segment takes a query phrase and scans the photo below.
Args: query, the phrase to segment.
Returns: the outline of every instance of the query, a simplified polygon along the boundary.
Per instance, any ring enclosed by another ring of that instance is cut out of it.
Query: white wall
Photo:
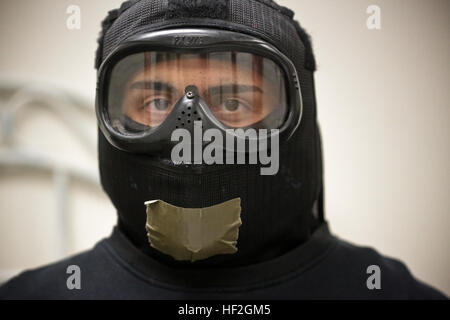
[[[449,215],[450,159],[449,129],[450,113],[449,100],[450,58],[450,2],[443,0],[424,1],[416,0],[348,0],[344,1],[320,0],[279,0],[280,4],[288,6],[296,12],[296,17],[312,36],[318,64],[316,79],[319,119],[323,136],[327,216],[334,233],[353,242],[375,247],[385,254],[403,259],[417,277],[428,282],[450,295]],[[118,6],[121,1],[91,1],[9,0],[0,3],[0,34],[2,41],[0,52],[0,72],[2,76],[50,82],[82,96],[93,105],[95,90],[94,54],[100,23],[107,11]],[[35,192],[44,189],[13,174],[0,171],[0,270],[36,266],[59,258],[52,231],[52,201],[47,194]],[[113,209],[101,191],[85,192],[83,186],[77,186],[71,208],[75,226],[70,253],[90,247],[101,235],[107,235],[114,221]],[[382,17],[381,30],[371,31],[366,28],[366,8],[371,4],[380,5]],[[81,30],[71,31],[66,28],[66,9],[71,3],[81,6]],[[25,124],[35,129],[23,130],[22,142],[32,141],[46,124]],[[31,231],[22,227],[31,215],[36,223]],[[86,162],[96,171],[96,158],[85,154]],[[74,147],[64,151],[77,156],[84,151]],[[60,144],[62,137],[53,135],[51,144]],[[95,140],[95,123],[90,127]],[[51,195],[52,185],[47,180],[47,187]],[[43,185],[46,178],[35,177]],[[39,208],[39,220],[34,219]]]

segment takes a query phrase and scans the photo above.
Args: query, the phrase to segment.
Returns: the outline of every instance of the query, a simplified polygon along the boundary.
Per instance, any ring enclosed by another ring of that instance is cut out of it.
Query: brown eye
[[[247,111],[251,110],[251,106],[246,102],[236,98],[231,98],[226,100],[220,104],[219,110],[223,112],[233,113],[234,112]]]
[[[146,108],[147,107],[151,109],[155,109],[158,111],[166,111],[170,106],[169,101],[165,99],[160,98],[152,100],[146,104]]]
[[[224,106],[227,111],[235,111],[239,108],[240,102],[238,100],[234,99],[228,99],[227,101],[226,99]]]

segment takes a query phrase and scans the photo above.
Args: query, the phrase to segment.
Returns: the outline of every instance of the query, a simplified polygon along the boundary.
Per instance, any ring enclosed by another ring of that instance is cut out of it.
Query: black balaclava
[[[287,143],[280,145],[280,165],[278,173],[272,176],[262,176],[257,165],[217,165],[192,168],[171,165],[170,158],[128,153],[112,147],[99,129],[99,163],[102,186],[118,211],[118,226],[135,245],[147,254],[166,264],[178,267],[241,266],[268,260],[281,255],[307,241],[316,227],[323,222],[323,192],[321,147],[319,131],[316,121],[316,104],[313,73],[315,69],[315,63],[308,35],[293,18],[293,12],[268,0],[143,0],[125,2],[119,9],[110,11],[103,23],[97,52],[96,67],[126,38],[139,33],[172,28],[193,27],[207,27],[240,32],[258,37],[274,45],[294,63],[299,76],[303,102],[303,113],[300,125]],[[177,261],[149,246],[145,228],[146,216],[144,202],[153,199],[160,199],[177,206],[188,208],[200,208],[214,205],[237,197],[241,198],[241,215],[242,223],[237,244],[238,252],[234,254],[220,255],[196,262]]]

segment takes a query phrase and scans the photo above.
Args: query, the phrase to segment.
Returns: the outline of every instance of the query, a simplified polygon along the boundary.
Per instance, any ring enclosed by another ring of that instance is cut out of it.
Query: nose
[[[198,109],[198,100],[199,96],[197,87],[193,85],[188,85],[184,91],[184,95],[178,102],[176,106],[177,117],[177,121],[176,128],[183,128],[193,132],[194,126],[194,121],[201,121],[202,117]]]
[[[185,128],[193,133],[194,121],[201,121],[202,119],[201,115],[198,109],[198,100],[199,96],[198,89],[195,85],[188,85],[185,89],[185,95],[181,98],[177,104],[177,123],[176,128]]]
[[[185,89],[185,94],[188,99],[192,99],[198,96],[198,88],[194,85],[188,85]]]

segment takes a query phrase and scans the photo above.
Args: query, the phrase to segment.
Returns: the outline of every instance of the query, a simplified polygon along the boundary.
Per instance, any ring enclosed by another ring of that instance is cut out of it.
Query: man
[[[97,112],[99,123],[99,163],[102,185],[118,211],[118,225],[109,238],[101,241],[91,250],[52,265],[23,273],[0,288],[1,298],[112,299],[331,299],[443,299],[444,295],[415,279],[401,262],[382,256],[373,249],[354,246],[331,235],[324,217],[321,142],[317,124],[314,80],[315,62],[309,37],[293,18],[293,12],[268,0],[167,0],[126,1],[119,9],[111,11],[103,22],[96,62],[98,71]],[[66,271],[70,265],[81,273],[72,290]]]

